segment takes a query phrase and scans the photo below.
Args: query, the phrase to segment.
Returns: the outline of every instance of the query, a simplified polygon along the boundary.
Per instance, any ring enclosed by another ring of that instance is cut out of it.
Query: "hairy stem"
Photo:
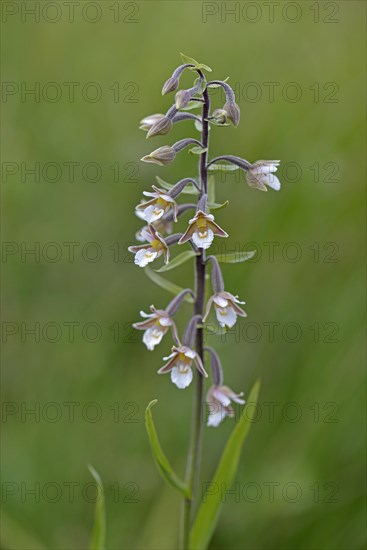
[[[191,499],[184,499],[183,503],[181,523],[180,544],[181,550],[187,550],[189,541],[190,525],[191,525],[200,471],[203,426],[204,398],[204,380],[202,375],[195,368],[195,385],[193,402],[192,423],[189,453],[188,455],[186,473],[186,481],[191,490],[192,495]],[[195,270],[195,290],[196,298],[194,306],[194,314],[203,316],[203,312],[205,297],[205,279],[206,263],[205,252],[202,248],[200,254],[196,257]],[[207,119],[209,115],[210,103],[208,91],[204,89],[203,96],[202,123],[202,135],[201,140],[203,148],[208,148],[209,135],[209,131]],[[207,151],[200,155],[199,167],[200,181],[200,197],[207,192]],[[196,335],[196,350],[204,363],[203,329],[198,327]]]

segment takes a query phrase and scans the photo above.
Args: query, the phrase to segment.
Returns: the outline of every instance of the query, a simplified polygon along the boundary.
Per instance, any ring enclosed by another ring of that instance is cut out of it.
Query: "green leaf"
[[[205,550],[208,546],[218,520],[223,500],[220,488],[224,487],[229,491],[234,481],[240,458],[242,447],[248,433],[252,421],[256,412],[254,405],[257,401],[261,382],[257,380],[250,393],[247,404],[244,409],[236,427],[234,429],[227,443],[212,481],[212,486],[218,490],[206,494],[206,499],[201,505],[198,511],[191,533],[189,546],[190,550]]]
[[[226,333],[226,328],[219,325],[215,325],[215,324],[209,322],[205,322],[204,325],[204,329],[208,334],[217,335],[225,335]]]
[[[245,252],[239,252],[224,254],[220,254],[216,256],[216,259],[221,263],[240,263],[248,260],[252,258],[256,253],[256,251],[249,251]]]
[[[210,203],[214,204],[215,202],[215,178],[213,175],[209,175],[208,178],[207,186],[208,188],[208,203]]]
[[[222,85],[218,84],[211,83],[210,86],[210,88],[214,88],[213,89],[221,87],[221,86]],[[229,77],[226,77],[222,82],[226,83],[229,79]]]
[[[93,531],[90,546],[90,550],[105,550],[106,526],[105,508],[105,504],[104,491],[102,481],[99,475],[95,469],[89,464],[88,468],[95,481],[97,485],[98,490],[95,510],[95,514]]]
[[[197,131],[201,133],[202,131],[202,125],[201,121],[197,120],[196,119],[194,124]]]
[[[198,194],[198,189],[192,184],[187,184],[181,193],[185,194],[196,195]],[[158,176],[156,176],[157,183],[164,189],[168,191],[170,191],[174,186],[174,184],[171,184],[165,181],[161,178]]]
[[[210,210],[219,210],[228,206],[229,202],[227,199],[225,202],[221,204],[217,203],[208,203],[208,206]]]
[[[198,62],[194,59],[182,53],[180,53],[183,63],[191,64],[195,65],[193,69],[201,69],[205,70],[209,72],[212,72],[212,69],[206,65]]]
[[[217,121],[217,120],[213,118],[208,118],[210,119],[205,119],[210,123],[208,124],[220,127],[226,127],[231,125],[228,123],[221,123]],[[209,169],[211,168],[210,166]],[[210,129],[210,126],[209,127]]]
[[[171,261],[167,264],[164,264],[160,269],[156,270],[155,269],[156,273],[159,273],[171,270],[175,268],[184,263],[190,259],[196,256],[197,254],[196,252],[192,250],[188,250],[183,252],[178,255]]]
[[[200,80],[202,81],[201,82],[199,87],[196,93],[198,95],[203,94],[203,93],[206,88],[207,82],[205,78]],[[199,82],[200,77],[198,77],[194,82],[194,86],[196,86]]]
[[[171,485],[189,499],[191,498],[191,493],[189,488],[174,472],[169,462],[160,445],[155,427],[152,416],[151,408],[159,401],[155,399],[150,402],[147,407],[145,413],[145,419],[146,427],[149,439],[154,460],[158,470],[161,475],[166,482]]]
[[[215,172],[219,171],[230,172],[235,171],[239,169],[239,167],[233,164],[229,163],[224,163],[220,164],[214,163],[216,164],[213,164],[208,167],[208,171]]]
[[[205,148],[198,146],[197,146],[190,149],[189,148],[189,153],[200,155],[207,151],[209,149]]]
[[[182,111],[190,111],[194,109],[201,108],[202,108],[203,104],[203,102],[198,99],[194,98],[190,100],[190,101],[186,107],[183,107],[179,110]]]
[[[179,294],[184,289],[181,287],[165,279],[154,271],[149,268],[150,267],[145,267],[144,270],[145,274],[147,275],[149,279],[162,288],[175,295]],[[194,302],[193,298],[189,295],[185,295],[185,301],[192,303]]]

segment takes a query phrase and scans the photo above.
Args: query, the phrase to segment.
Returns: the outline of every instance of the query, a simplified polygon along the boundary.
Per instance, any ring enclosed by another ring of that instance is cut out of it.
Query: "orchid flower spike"
[[[201,375],[207,377],[208,375],[204,368],[202,361],[198,353],[187,346],[182,345],[177,347],[173,345],[171,354],[163,359],[168,361],[162,368],[158,370],[158,374],[164,374],[170,372],[172,381],[179,389],[183,389],[189,386],[193,378],[192,365],[193,361],[194,361],[195,366]]]
[[[206,398],[209,408],[209,414],[207,422],[207,426],[216,427],[224,420],[226,416],[233,417],[234,415],[234,411],[231,405],[231,401],[242,405],[245,404],[245,400],[241,399],[243,393],[237,394],[231,390],[228,386],[213,385],[209,390]]]
[[[189,220],[189,226],[177,244],[183,244],[191,239],[198,248],[208,249],[212,243],[215,235],[221,237],[228,237],[228,234],[219,226],[214,221],[214,216],[211,214],[205,214],[205,208],[199,203],[195,217]]]
[[[261,160],[255,162],[247,169],[246,173],[246,177],[248,185],[263,191],[267,191],[267,186],[277,191],[281,189],[281,184],[279,180],[275,174],[280,163],[280,160],[267,161]]]
[[[141,267],[145,267],[149,263],[155,260],[155,259],[163,254],[165,263],[168,263],[169,259],[169,249],[165,240],[156,230],[152,225],[148,225],[147,230],[143,230],[141,236],[148,243],[140,245],[128,247],[128,251],[134,253],[135,255],[134,263]]]

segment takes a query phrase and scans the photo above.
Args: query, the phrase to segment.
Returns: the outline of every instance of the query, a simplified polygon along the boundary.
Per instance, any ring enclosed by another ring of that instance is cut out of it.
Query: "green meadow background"
[[[191,122],[182,122],[168,135],[147,141],[137,125],[145,115],[168,110],[173,98],[160,93],[162,84],[180,62],[180,50],[213,67],[213,78],[226,79],[236,88],[242,117],[239,128],[212,128],[210,155],[236,154],[249,160],[280,159],[281,192],[258,193],[235,175],[217,176],[217,200],[231,203],[215,217],[231,238],[216,244],[216,251],[257,250],[257,255],[247,263],[223,266],[227,289],[245,299],[248,316],[223,340],[212,335],[209,340],[221,355],[227,384],[247,395],[256,379],[262,378],[259,411],[244,448],[232,494],[223,493],[224,507],[210,549],[248,550],[359,550],[365,546],[364,483],[364,257],[364,27],[366,18],[364,1],[279,3],[271,20],[266,2],[116,1],[79,2],[72,18],[64,2],[2,2],[3,137],[2,156],[3,385],[2,515],[1,546],[4,550],[83,550],[88,547],[94,512],[94,491],[87,464],[95,466],[106,486],[107,549],[171,550],[176,547],[180,498],[161,480],[153,464],[143,422],[145,405],[153,398],[160,400],[153,412],[163,447],[178,473],[184,472],[189,433],[192,387],[182,392],[156,373],[171,345],[168,335],[154,352],[148,352],[130,326],[151,303],[163,308],[172,296],[153,284],[126,251],[140,225],[133,208],[158,175],[171,182],[196,173],[197,158],[182,151],[173,166],[163,168],[140,163],[138,159],[157,147],[197,133]],[[219,429],[205,429],[201,488],[210,480],[235,421],[228,420]],[[166,276],[181,286],[192,286],[192,265],[186,264]],[[191,314],[191,306],[184,304],[178,320],[180,331]],[[224,98],[214,91],[212,105],[220,107]],[[193,74],[184,74],[182,85],[189,88]],[[27,12],[38,3],[39,20]],[[186,227],[188,213],[178,227]]]

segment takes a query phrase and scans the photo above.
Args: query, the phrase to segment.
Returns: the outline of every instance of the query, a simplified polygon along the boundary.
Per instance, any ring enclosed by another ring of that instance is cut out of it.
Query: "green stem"
[[[204,400],[204,380],[202,375],[195,368],[195,386],[193,403],[192,422],[190,442],[186,471],[186,483],[190,487],[192,498],[183,500],[180,537],[180,550],[188,550],[190,529],[193,517],[193,509],[195,502],[200,470],[202,443]],[[201,253],[196,257],[195,270],[195,292],[196,298],[194,306],[194,314],[203,316],[203,312],[205,297],[205,280],[206,262],[205,251],[201,248]],[[201,141],[204,148],[208,148],[209,134],[209,129],[207,119],[209,114],[210,104],[208,91],[204,89],[203,96],[204,100],[202,114],[202,137]],[[201,186],[200,195],[207,193],[207,151],[200,156],[199,169]],[[196,350],[204,363],[203,328],[198,328],[196,338]]]

